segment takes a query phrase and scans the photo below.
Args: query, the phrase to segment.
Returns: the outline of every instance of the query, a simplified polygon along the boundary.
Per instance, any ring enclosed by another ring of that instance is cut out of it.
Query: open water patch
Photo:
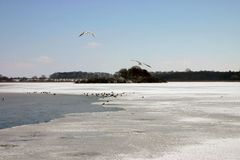
[[[92,104],[93,102],[98,101],[98,97],[90,97],[75,95],[55,95],[35,94],[13,93],[0,93],[0,129],[13,127],[21,125],[41,123],[50,121],[50,120],[63,117],[65,114],[76,113],[94,112],[98,112],[119,111],[124,109],[114,107],[105,107],[96,104]]]

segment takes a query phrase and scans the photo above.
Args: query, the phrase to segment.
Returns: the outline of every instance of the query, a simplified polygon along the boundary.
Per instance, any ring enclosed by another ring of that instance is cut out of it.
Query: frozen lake
[[[127,92],[131,93],[132,92],[148,94],[156,95],[157,94],[202,94],[200,93],[207,94],[231,94],[231,95],[235,94],[239,95],[240,91],[240,83],[236,82],[235,83],[227,82],[171,82],[169,83],[151,83],[129,84],[85,84],[63,83],[0,83],[0,92],[24,93],[38,91],[38,92],[45,91],[56,93],[67,94],[81,94],[84,92],[94,92],[92,93],[101,92],[108,92],[112,91],[117,92]]]
[[[223,160],[228,159],[235,160],[239,159],[240,155],[239,151],[240,145],[240,83],[218,82],[174,82],[170,83],[150,84],[84,84],[62,83],[0,83],[0,93],[50,92],[59,94],[80,95],[84,93],[98,93],[102,92],[109,93],[111,92],[118,93],[126,92],[124,96],[105,98],[94,102],[97,104],[107,103],[103,107],[114,107],[125,108],[121,111],[115,112],[75,113],[68,114],[61,118],[53,120],[47,123],[28,125],[5,129],[0,129],[0,159],[50,159],[112,159],[137,159],[141,160],[145,159],[180,160],[190,160],[194,159],[203,160]]]

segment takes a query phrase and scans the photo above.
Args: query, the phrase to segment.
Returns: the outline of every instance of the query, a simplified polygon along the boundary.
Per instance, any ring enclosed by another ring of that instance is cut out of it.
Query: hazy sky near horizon
[[[113,73],[121,68],[127,68],[136,64],[130,59],[136,59],[151,65],[153,67],[152,71],[165,71],[176,70],[181,71],[187,68],[194,70],[217,70],[224,71],[240,69],[240,1],[236,0],[126,0],[117,1],[109,0],[6,0],[0,0],[0,74],[8,76],[39,76],[43,74],[48,75],[54,72],[61,71],[92,71],[109,72]],[[90,31],[95,32],[96,38],[89,36],[77,37],[83,31]]]

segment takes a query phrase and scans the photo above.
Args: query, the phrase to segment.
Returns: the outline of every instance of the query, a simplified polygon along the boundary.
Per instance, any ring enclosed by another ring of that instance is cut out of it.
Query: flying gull
[[[93,36],[95,39],[95,34],[93,32],[87,31],[82,32],[79,36],[80,37],[86,34]]]
[[[137,60],[132,60],[130,61],[134,61],[138,63],[138,65],[142,65],[142,62],[141,62]]]
[[[130,61],[134,61],[138,63],[138,65],[142,66],[143,65],[148,66],[146,67],[153,68],[151,66],[145,63],[141,62],[137,60],[132,60]]]

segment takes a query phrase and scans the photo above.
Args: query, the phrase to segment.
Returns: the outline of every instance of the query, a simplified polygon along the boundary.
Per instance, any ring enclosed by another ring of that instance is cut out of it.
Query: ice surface
[[[62,83],[4,83],[0,84],[0,92],[38,92],[47,91],[55,93],[72,94],[111,92],[119,93],[126,92],[125,96],[120,96],[116,98],[109,98],[99,99],[98,104],[106,103],[105,107],[117,107],[124,108],[124,111],[112,112],[70,114],[63,118],[57,119],[47,123],[23,126],[0,130],[0,159],[8,160],[19,159],[46,159],[50,160],[81,159],[97,159],[102,160],[109,159],[117,159],[130,160],[134,159],[161,160],[224,160],[228,159],[235,160],[239,159],[240,137],[240,83],[217,82],[203,83],[176,82],[172,83],[150,84],[84,84]]]

